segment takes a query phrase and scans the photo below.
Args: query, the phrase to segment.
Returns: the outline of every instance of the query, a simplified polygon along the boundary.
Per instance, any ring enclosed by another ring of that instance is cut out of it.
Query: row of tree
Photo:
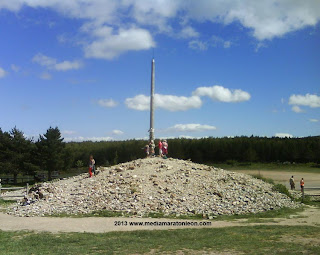
[[[0,128],[0,173],[13,175],[16,181],[18,174],[33,175],[42,170],[48,172],[48,179],[51,179],[52,172],[56,171],[67,170],[74,167],[86,166],[89,159],[89,155],[93,155],[98,165],[111,165],[145,157],[144,148],[147,142],[143,140],[112,141],[106,142],[74,142],[66,143],[64,142],[59,129],[50,127],[44,135],[40,135],[38,140],[27,139],[22,132],[15,127],[9,132],[3,132]],[[248,162],[283,162],[287,161],[300,163],[311,162],[320,163],[320,136],[315,137],[295,138],[282,138],[252,137],[241,136],[243,137],[226,138],[219,138],[187,139],[181,138],[168,140],[169,146],[169,156],[182,159],[190,159],[195,162],[202,163],[217,163],[229,161]]]
[[[304,163],[311,162],[320,163],[320,136],[315,137],[295,138],[279,138],[275,137],[271,138],[263,137],[244,137],[224,138],[219,138],[187,139],[176,139],[170,140],[170,155],[177,158],[189,158],[196,162],[203,163],[219,163],[228,161],[249,162],[263,162],[267,163],[274,162],[291,162]]]
[[[174,139],[168,139],[169,147],[169,156],[174,158],[185,159],[190,159],[194,162],[203,163],[222,163],[227,161],[248,162],[263,162],[267,163],[274,162],[289,162],[304,163],[311,162],[320,163],[320,136],[316,137],[294,138],[279,138],[275,137],[271,138],[250,136],[252,137],[241,136],[243,137],[226,138],[218,138],[188,139],[184,138]],[[129,141],[95,142],[69,143],[66,145],[75,157],[85,162],[88,158],[88,154],[93,154],[97,162],[102,165],[115,164],[113,163],[125,162],[139,158],[146,157],[143,148],[147,141],[139,140],[127,140]]]
[[[15,127],[9,132],[3,132],[0,128],[0,173],[11,174],[14,178],[14,183],[16,183],[18,174],[29,175],[36,175],[37,172],[41,170],[46,170],[48,173],[48,178],[50,181],[52,172],[70,166],[70,164],[65,164],[68,162],[70,163],[67,152],[65,149],[65,144],[58,128],[52,128],[50,127],[44,135],[40,135],[38,141],[35,142],[31,139],[27,139],[22,132]]]

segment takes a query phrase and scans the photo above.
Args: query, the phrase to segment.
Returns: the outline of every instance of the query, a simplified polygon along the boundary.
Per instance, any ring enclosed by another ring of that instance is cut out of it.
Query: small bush
[[[289,192],[285,185],[281,184],[275,184],[273,179],[269,178],[262,177],[261,175],[251,175],[254,177],[258,179],[260,179],[268,183],[273,185],[273,186],[272,190],[286,195],[292,199],[293,199],[292,195]]]
[[[287,186],[285,186],[282,184],[274,184],[273,188],[271,189],[274,191],[276,191],[280,193],[284,194],[293,199],[293,198],[286,187]]]
[[[252,175],[254,178],[262,180],[265,182],[270,183],[268,184],[273,184],[274,185],[275,184],[273,179],[269,178],[266,178],[259,174]]]
[[[234,166],[238,164],[239,163],[235,160],[227,160],[226,163],[228,165]]]

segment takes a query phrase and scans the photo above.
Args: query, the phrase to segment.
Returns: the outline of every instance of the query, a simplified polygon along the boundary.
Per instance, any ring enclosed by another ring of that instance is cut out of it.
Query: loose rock
[[[83,214],[100,210],[117,211],[139,216],[146,216],[150,213],[162,212],[166,215],[192,215],[197,214],[206,215],[210,218],[220,215],[255,213],[277,209],[284,207],[295,208],[300,206],[285,195],[272,190],[272,185],[244,174],[231,172],[216,168],[177,159],[147,158],[133,161],[106,168],[99,168],[99,175],[88,179],[88,174],[83,174],[62,180],[43,183],[34,187],[30,194],[31,203],[26,205],[19,204],[8,208],[7,213],[19,216],[40,216],[56,214]]]

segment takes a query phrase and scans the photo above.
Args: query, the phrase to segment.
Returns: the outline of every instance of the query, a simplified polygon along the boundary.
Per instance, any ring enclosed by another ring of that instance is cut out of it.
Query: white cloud
[[[320,121],[317,119],[309,119],[310,122],[314,122],[315,123]]]
[[[56,65],[57,60],[53,58],[46,56],[40,53],[39,53],[33,57],[32,61],[41,65],[42,66],[50,67],[50,68],[54,67],[55,63]]]
[[[65,61],[58,63],[55,64],[54,69],[58,71],[64,71],[71,70],[75,69],[74,70],[78,69],[82,67],[82,62],[75,60],[77,61]]]
[[[101,99],[97,101],[98,105],[102,106],[103,107],[111,108],[117,106],[118,104],[117,102],[112,99]]]
[[[155,94],[154,100],[155,104],[155,108],[165,109],[171,111],[187,111],[185,110],[200,108],[202,104],[201,96],[207,96],[215,100],[225,102],[239,102],[246,101],[250,99],[250,94],[244,91],[240,90],[230,90],[221,86],[214,86],[212,87],[199,87],[193,92],[191,97],[168,95]],[[128,98],[124,101],[128,108],[141,111],[145,111],[150,110],[150,96],[146,96],[141,94],[132,98]]]
[[[308,106],[312,108],[316,108],[320,107],[320,96],[318,96],[314,94],[307,94],[305,95],[291,95],[289,99],[289,104],[292,105],[297,105]]]
[[[202,102],[200,98],[197,96],[186,97],[182,96],[164,95],[156,94],[155,97],[155,106],[159,108],[165,109],[171,111],[185,111],[190,109],[199,108],[202,106]]]
[[[320,18],[320,4],[318,0],[298,1],[300,0],[287,0],[279,1],[261,0],[257,1],[253,0],[233,1],[235,0],[213,1],[202,0],[192,1],[177,0],[155,1],[144,0],[138,1],[128,0],[127,2],[132,4],[134,17],[138,23],[143,24],[163,26],[173,17],[180,17],[184,19],[199,22],[203,22],[222,23],[227,25],[234,22],[239,22],[242,26],[251,30],[253,36],[259,40],[273,39],[275,37],[280,37],[290,32],[305,28],[307,26],[315,26]]]
[[[167,131],[182,132],[199,132],[211,130],[216,130],[216,128],[217,127],[208,125],[194,124],[177,124],[172,127],[168,128]]]
[[[257,43],[255,48],[255,52],[257,52],[262,48],[267,48],[267,44],[263,42],[262,43],[261,41]]]
[[[65,61],[59,62],[54,58],[49,57],[44,55],[40,53],[38,53],[33,57],[32,61],[40,65],[49,68],[47,69],[52,69],[58,71],[64,71],[76,69],[80,69],[83,65],[82,62],[77,60],[73,61]]]
[[[13,64],[11,64],[11,69],[15,72],[19,72],[20,71],[20,67],[17,66]]]
[[[65,34],[61,34],[57,36],[57,40],[58,42],[63,44],[64,43],[68,42],[69,40]]]
[[[40,76],[41,79],[46,80],[51,80],[52,79],[52,75],[51,74],[47,72],[43,72]]]
[[[128,51],[133,51],[146,50],[155,47],[155,43],[151,35],[148,30],[138,28],[120,29],[116,34],[111,27],[99,27],[94,30],[94,34],[97,38],[93,42],[89,44],[85,47],[85,55],[89,58],[93,58],[112,59]]]
[[[208,138],[208,136],[201,136],[197,137],[188,135],[180,134],[182,135],[174,136],[163,136],[159,137],[161,140],[166,139],[166,140],[171,139],[181,138],[188,139],[199,139]],[[149,138],[147,137],[144,139],[146,140]]]
[[[276,132],[275,137],[284,138],[292,138],[293,136],[293,135],[286,133],[277,133]]]
[[[232,43],[231,41],[223,39],[224,38],[214,35],[209,39],[204,41],[205,40],[198,40],[200,39],[190,41],[188,45],[188,47],[194,50],[198,50],[203,51],[207,50],[210,47],[222,47],[226,49],[231,47]]]
[[[138,24],[150,26],[150,25],[155,27],[161,32],[171,32],[172,28],[169,24],[170,19],[177,17],[177,13],[183,7],[184,3],[182,0],[174,0],[176,1],[168,0],[156,0],[152,1],[146,0],[138,0],[140,1],[132,0],[125,0],[126,7],[131,9],[131,16]]]
[[[4,0],[0,1],[0,10],[3,9],[7,9],[11,11],[19,11],[23,4],[24,3],[20,0],[13,0],[9,1]]]
[[[213,1],[200,0],[196,1],[190,1],[186,7],[187,9],[187,15],[192,19],[202,22],[208,21],[229,24],[233,22],[239,22],[242,26],[251,30],[254,37],[259,40],[273,39],[275,37],[281,37],[287,33],[301,29],[307,26],[315,26],[320,18],[320,2],[317,0],[303,1],[289,0],[277,1],[263,0],[257,1],[253,0],[233,1],[235,0]]]
[[[193,28],[191,26],[187,26],[183,28],[180,33],[180,37],[182,38],[186,38],[199,37],[199,32],[198,32]]]
[[[95,142],[104,141],[110,141],[114,139],[111,137],[87,137],[79,136],[77,137],[72,137],[64,138],[64,141],[67,142],[76,142],[91,141]]]
[[[240,1],[230,0],[219,1],[215,0],[199,0],[195,1],[173,0],[93,0],[89,1],[79,0],[48,0],[44,1],[38,0],[12,0],[8,1],[0,0],[0,10],[5,9],[16,12],[20,11],[24,6],[35,8],[42,8],[51,9],[66,17],[81,20],[85,26],[89,25],[93,28],[88,30],[85,39],[87,43],[84,49],[87,57],[112,59],[128,51],[132,51],[149,49],[156,46],[150,33],[158,33],[173,36],[177,25],[172,21],[182,20],[184,24],[192,24],[207,23],[228,25],[232,23],[237,23],[248,29],[251,35],[259,41],[270,40],[276,37],[281,37],[291,32],[300,30],[309,26],[314,26],[320,21],[320,0],[284,0],[280,1],[260,0],[244,0]],[[182,29],[180,36],[186,38],[202,36],[189,25]],[[193,49],[207,50],[207,46],[205,42],[199,40],[190,42],[189,47]],[[112,32],[107,35],[97,38],[94,30],[104,28],[107,23]],[[226,48],[231,46],[231,41],[225,41],[222,46]]]
[[[120,130],[114,130],[113,129],[112,134],[116,135],[120,135],[124,134],[124,132]]]
[[[4,69],[0,67],[0,78],[1,78],[5,77],[7,73]]]
[[[77,133],[76,131],[70,130],[63,130],[61,133],[64,135],[73,135]]]
[[[239,102],[248,101],[251,97],[251,95],[247,92],[243,91],[239,89],[233,90],[217,85],[214,86],[210,87],[200,87],[196,89],[193,93],[193,95],[200,96],[207,96],[211,98],[212,100],[224,102]]]
[[[155,99],[155,108],[159,108],[171,111],[185,111],[190,109],[199,108],[202,106],[202,102],[200,98],[197,96],[186,97],[182,96],[164,95],[159,94],[155,94],[154,101]],[[128,98],[125,100],[125,104],[126,104],[128,108],[142,111],[149,110],[150,110],[150,96],[140,95],[138,95],[133,98]]]
[[[231,47],[231,42],[223,39],[224,38],[214,35],[211,38],[212,44],[213,44],[212,46],[216,47],[221,46],[225,48],[227,48]]]
[[[128,98],[125,100],[125,104],[126,104],[128,108],[136,110],[143,111],[150,110],[150,98],[151,97],[140,94],[132,98]]]
[[[203,41],[197,40],[192,40],[194,41],[190,41],[188,45],[189,47],[190,48],[196,50],[204,51],[208,49],[208,43]]]
[[[232,43],[229,41],[224,41],[223,43],[223,47],[226,48],[230,48]]]
[[[8,1],[0,1],[0,9],[4,8],[8,9],[12,11],[18,11],[24,6],[28,6],[34,8],[50,8],[68,17],[82,19],[87,19],[94,20],[98,22],[109,22],[115,20],[115,13],[117,9],[122,7],[120,1],[114,0],[108,0],[104,1],[98,0],[85,1],[79,0],[71,0],[67,1],[61,0],[48,0],[44,1],[40,0],[12,0]]]
[[[301,113],[305,111],[298,106],[296,105],[294,106],[290,109],[293,109],[291,110],[297,113]]]
[[[187,135],[179,135],[179,138],[190,139],[200,139],[204,137],[198,138],[200,137],[195,137]]]

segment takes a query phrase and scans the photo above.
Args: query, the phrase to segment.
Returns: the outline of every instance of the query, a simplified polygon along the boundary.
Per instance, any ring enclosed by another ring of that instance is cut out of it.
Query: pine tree
[[[33,174],[38,168],[34,163],[32,155],[34,151],[34,145],[31,140],[26,139],[22,131],[18,130],[15,126],[8,134],[7,132],[3,133],[1,131],[1,141],[2,139],[1,146],[1,167],[5,173],[14,175],[14,183],[17,184],[17,178],[18,174]]]
[[[60,131],[57,126],[54,128],[50,127],[44,135],[40,135],[40,137],[37,143],[38,153],[39,153],[40,163],[43,168],[48,171],[48,180],[51,180],[52,172],[60,170],[64,168],[64,160],[63,158],[65,150],[65,144],[61,135]]]

